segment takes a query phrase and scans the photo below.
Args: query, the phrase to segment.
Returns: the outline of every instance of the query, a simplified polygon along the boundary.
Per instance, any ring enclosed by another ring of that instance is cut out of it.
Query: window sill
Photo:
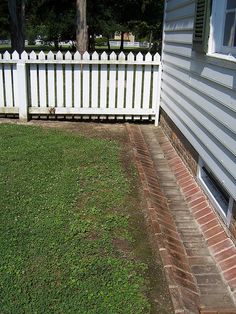
[[[213,64],[219,65],[230,69],[236,70],[236,56],[223,54],[219,53],[207,53],[206,55],[208,59],[209,62]]]
[[[218,59],[222,59],[227,61],[236,62],[236,56],[218,53],[207,53],[207,56],[210,57]]]

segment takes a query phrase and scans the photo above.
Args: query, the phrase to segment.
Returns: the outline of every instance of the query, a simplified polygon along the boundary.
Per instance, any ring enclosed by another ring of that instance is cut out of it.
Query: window
[[[193,41],[193,48],[195,51],[199,51],[212,54],[213,52],[218,54],[236,56],[236,0],[197,0],[196,4],[195,23]]]
[[[219,213],[225,221],[225,222],[229,224],[231,217],[232,213],[233,199],[224,188],[218,180],[217,180],[212,172],[203,161],[204,160],[200,160],[199,164],[198,173],[198,177],[201,184],[206,193],[218,211]]]

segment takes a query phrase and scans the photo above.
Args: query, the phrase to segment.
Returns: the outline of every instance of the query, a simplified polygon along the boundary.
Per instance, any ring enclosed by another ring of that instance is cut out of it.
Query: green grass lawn
[[[130,183],[125,175],[119,158],[120,148],[116,142],[88,138],[60,131],[32,126],[26,126],[10,124],[0,124],[0,282],[0,313],[79,313],[98,314],[113,313],[148,313],[150,308],[146,293],[147,288],[145,278],[146,264],[120,248],[132,246],[134,239],[129,227],[129,217],[126,210]]]

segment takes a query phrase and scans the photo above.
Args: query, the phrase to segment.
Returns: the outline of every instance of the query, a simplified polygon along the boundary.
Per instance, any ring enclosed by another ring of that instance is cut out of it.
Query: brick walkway
[[[133,147],[135,159],[147,202],[150,220],[157,247],[161,255],[174,307],[176,313],[198,313],[211,314],[236,313],[235,301],[236,275],[236,250],[233,243],[224,230],[216,215],[207,201],[203,193],[159,127],[144,125],[140,126],[127,124],[128,133]]]

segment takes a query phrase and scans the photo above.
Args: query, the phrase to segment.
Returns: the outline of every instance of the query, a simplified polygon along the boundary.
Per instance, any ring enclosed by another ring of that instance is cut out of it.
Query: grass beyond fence
[[[146,265],[134,257],[127,247],[132,247],[133,236],[129,226],[129,217],[126,210],[130,184],[123,172],[119,156],[120,149],[117,143],[103,140],[91,139],[63,132],[34,127],[2,124],[0,128],[0,222],[0,313],[90,313],[148,313],[150,307],[146,297],[147,288],[145,279]]]

